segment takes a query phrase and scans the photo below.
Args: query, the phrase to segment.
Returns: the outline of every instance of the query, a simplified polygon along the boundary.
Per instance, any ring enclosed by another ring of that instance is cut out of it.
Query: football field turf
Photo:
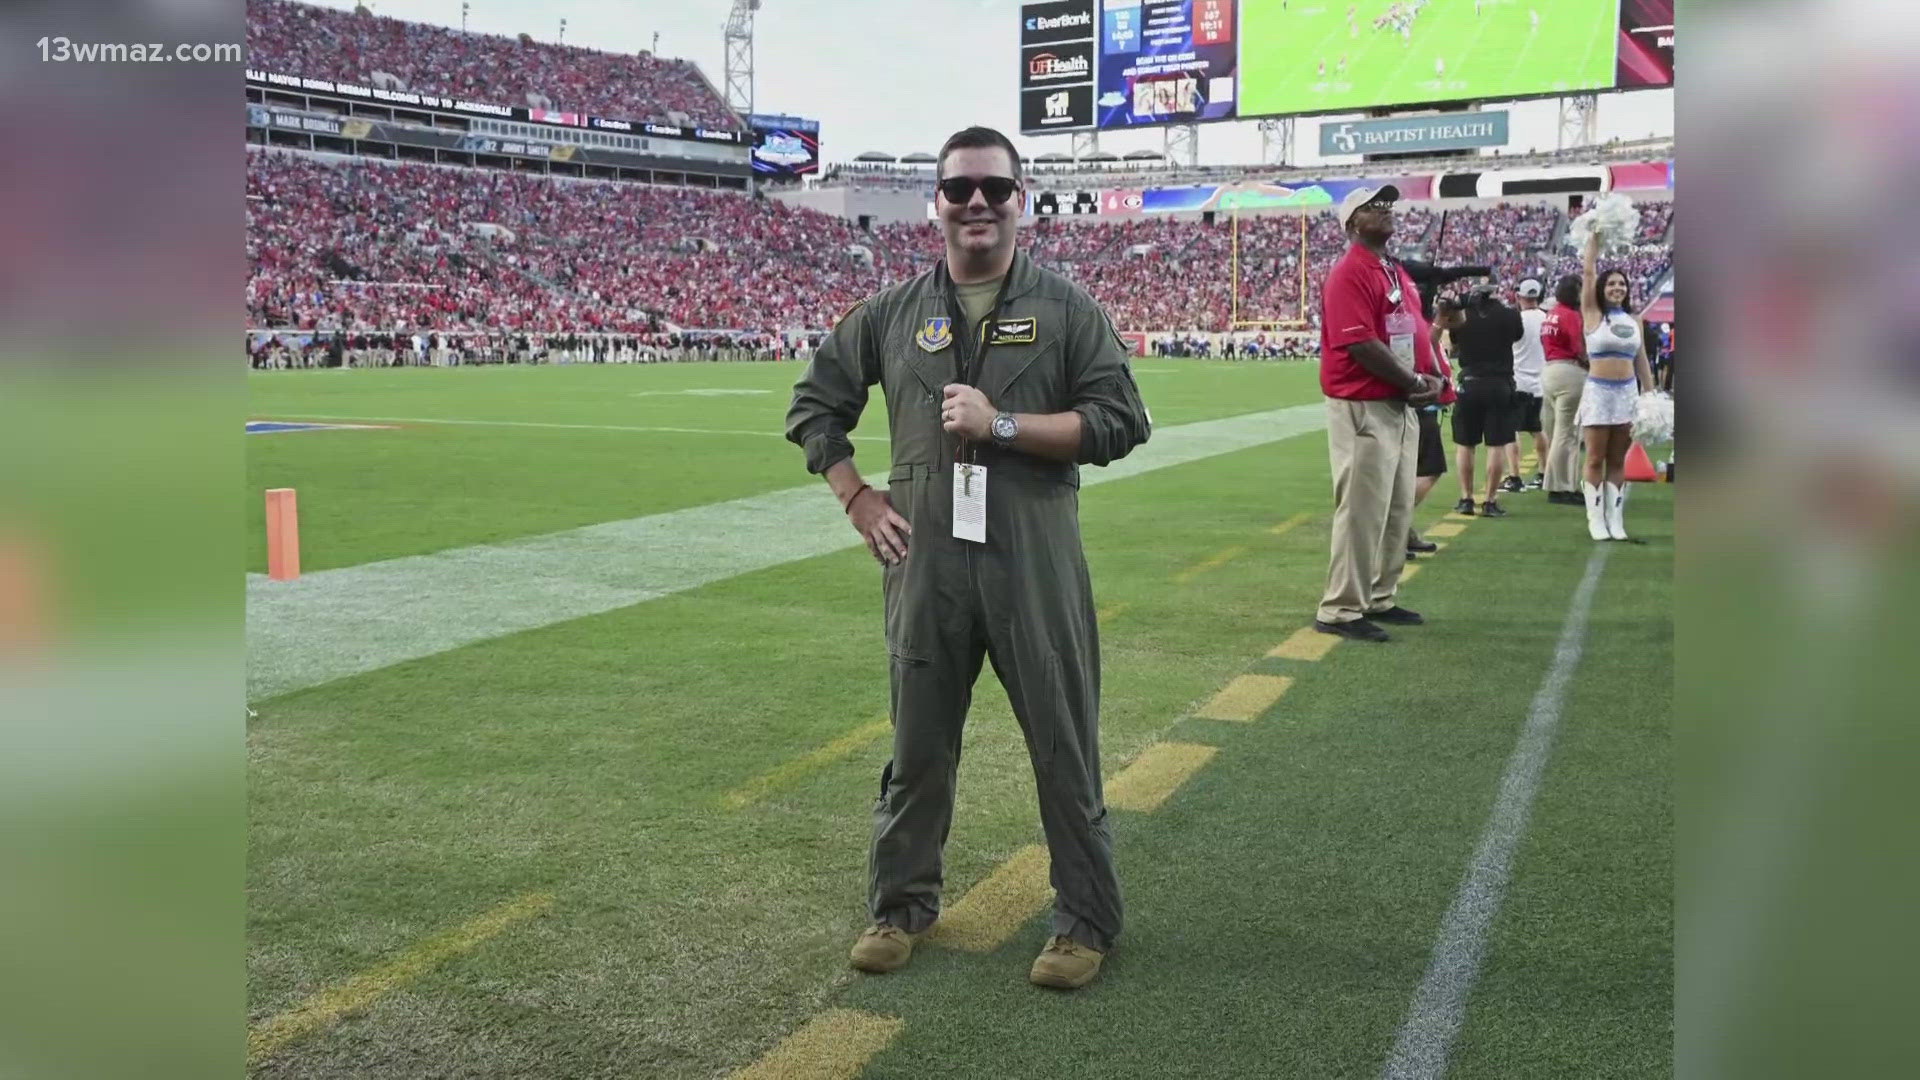
[[[1242,64],[1241,115],[1330,111],[1404,104],[1570,92],[1610,87],[1614,82],[1618,0],[1480,0],[1477,12],[1475,0],[1431,0],[1414,19],[1407,39],[1390,26],[1376,29],[1372,22],[1395,5],[1387,0],[1289,0],[1244,0],[1241,13]],[[1348,21],[1348,7],[1357,7],[1354,32]],[[1539,14],[1537,31],[1530,15]]]
[[[1456,484],[1445,477],[1421,515],[1447,546],[1417,566],[1401,597],[1431,620],[1378,647],[1304,634],[1324,579],[1330,495],[1313,366],[1140,359],[1135,369],[1157,427],[1136,471],[1087,469],[1080,514],[1102,621],[1103,757],[1129,925],[1096,984],[1069,996],[1028,985],[1025,970],[1044,940],[1044,865],[1027,751],[991,673],[975,694],[946,869],[950,931],[890,977],[849,972],[844,953],[861,926],[870,809],[888,748],[879,573],[854,536],[816,538],[840,511],[779,434],[795,364],[261,373],[251,379],[253,418],[366,425],[247,436],[251,572],[264,570],[260,491],[299,490],[305,593],[253,578],[250,629],[270,617],[288,655],[359,653],[353,675],[300,677],[250,702],[249,1061],[262,1077],[1122,1076],[1378,1076],[1408,1042],[1442,1054],[1454,1077],[1670,1075],[1672,489],[1637,485],[1627,523],[1647,543],[1594,549],[1579,511],[1516,494],[1503,521],[1447,519]],[[383,574],[400,613],[356,608],[364,631],[328,606]],[[449,644],[391,661],[380,650],[400,632]],[[555,612],[491,630],[490,603]],[[885,439],[855,443],[865,475],[885,466]],[[1461,1008],[1451,1029],[1429,993],[1436,980]],[[885,436],[878,393],[857,436]],[[502,577],[540,559],[538,588]],[[1485,853],[1506,830],[1505,872]]]

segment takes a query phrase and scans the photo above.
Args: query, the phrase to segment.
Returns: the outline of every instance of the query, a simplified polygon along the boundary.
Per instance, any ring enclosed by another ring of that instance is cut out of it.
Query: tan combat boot
[[[1057,935],[1052,937],[1033,965],[1030,974],[1030,981],[1037,985],[1068,989],[1076,989],[1086,985],[1097,975],[1104,957],[1103,953],[1074,942],[1067,937]]]
[[[917,937],[897,927],[885,924],[876,924],[864,930],[850,951],[850,960],[853,968],[872,973],[888,973],[903,967],[909,960]]]

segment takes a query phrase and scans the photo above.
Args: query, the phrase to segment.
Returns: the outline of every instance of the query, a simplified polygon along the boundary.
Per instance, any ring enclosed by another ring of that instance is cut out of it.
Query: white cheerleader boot
[[[1606,540],[1610,539],[1606,513],[1602,503],[1604,495],[1600,485],[1584,482],[1582,484],[1590,537],[1594,540]]]
[[[1623,541],[1629,539],[1623,524],[1624,510],[1625,484],[1604,484],[1605,524],[1610,538],[1617,541]]]

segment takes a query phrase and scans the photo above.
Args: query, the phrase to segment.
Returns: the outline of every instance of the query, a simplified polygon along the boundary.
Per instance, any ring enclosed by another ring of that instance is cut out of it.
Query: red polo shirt
[[[1585,357],[1585,338],[1583,316],[1579,308],[1561,304],[1547,312],[1547,317],[1541,328],[1540,335],[1546,360],[1550,362],[1576,361]]]
[[[1411,313],[1415,326],[1416,365],[1426,328],[1420,314],[1417,290],[1403,268],[1395,264],[1392,272],[1400,280],[1398,301],[1390,300],[1394,283],[1380,257],[1356,242],[1333,268],[1322,291],[1321,367],[1320,371],[1323,393],[1329,397],[1354,400],[1398,399],[1404,395],[1397,387],[1372,374],[1350,356],[1349,347],[1369,339],[1390,344],[1386,318],[1396,312]]]

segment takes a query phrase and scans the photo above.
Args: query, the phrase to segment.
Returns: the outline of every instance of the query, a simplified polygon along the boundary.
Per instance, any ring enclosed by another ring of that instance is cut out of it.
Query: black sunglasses
[[[1018,181],[1007,177],[995,176],[984,177],[977,181],[969,177],[957,176],[940,180],[937,185],[940,192],[950,203],[963,204],[970,202],[976,189],[983,193],[988,203],[996,206],[1005,203],[1019,186]]]

